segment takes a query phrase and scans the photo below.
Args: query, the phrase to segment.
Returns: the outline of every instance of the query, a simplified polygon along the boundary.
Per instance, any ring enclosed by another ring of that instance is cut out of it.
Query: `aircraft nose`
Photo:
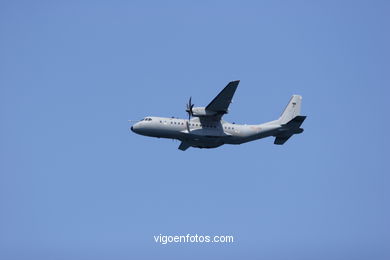
[[[138,133],[137,129],[138,131],[139,129],[139,125],[136,124],[138,123],[134,124],[134,125],[130,127],[131,131],[135,133]]]

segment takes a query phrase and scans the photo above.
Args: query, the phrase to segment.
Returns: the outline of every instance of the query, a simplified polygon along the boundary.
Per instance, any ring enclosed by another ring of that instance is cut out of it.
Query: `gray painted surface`
[[[207,107],[196,107],[187,112],[191,114],[194,118],[184,119],[176,118],[156,117],[150,116],[134,124],[130,129],[134,132],[138,134],[151,137],[176,139],[181,141],[179,149],[184,151],[190,147],[205,148],[215,148],[225,144],[240,144],[271,136],[276,137],[274,143],[280,145],[285,143],[292,135],[302,133],[303,129],[300,127],[306,117],[300,115],[302,99],[301,95],[293,95],[279,119],[261,124],[253,125],[248,125],[232,124],[221,119],[223,115],[227,112],[233,96],[238,85],[239,81],[232,81],[217,95]]]

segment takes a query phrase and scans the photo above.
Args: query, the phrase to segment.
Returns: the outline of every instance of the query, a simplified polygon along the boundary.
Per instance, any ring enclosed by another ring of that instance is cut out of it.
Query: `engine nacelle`
[[[193,107],[192,110],[192,116],[198,117],[207,116],[212,116],[217,115],[217,113],[213,111],[206,110],[205,107]]]

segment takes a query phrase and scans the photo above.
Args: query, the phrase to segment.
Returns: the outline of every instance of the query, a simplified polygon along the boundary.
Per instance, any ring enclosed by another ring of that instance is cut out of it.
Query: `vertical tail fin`
[[[285,124],[287,123],[295,117],[299,115],[300,115],[302,98],[300,95],[293,95],[290,100],[288,104],[282,114],[278,120],[280,123],[281,124]]]

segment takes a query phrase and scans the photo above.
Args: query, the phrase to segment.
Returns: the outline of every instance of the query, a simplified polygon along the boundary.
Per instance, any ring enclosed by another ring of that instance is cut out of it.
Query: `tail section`
[[[293,95],[290,100],[288,104],[282,114],[278,120],[280,123],[281,124],[285,124],[287,123],[297,116],[301,115],[300,114],[301,109],[302,97],[299,95]]]
[[[274,143],[274,144],[281,145],[285,143],[292,135],[301,133],[305,130],[300,127],[306,118],[306,116],[302,116],[300,115],[302,99],[301,95],[293,95],[290,100],[287,106],[280,117],[277,121],[281,126],[278,131],[274,136],[276,137]]]

